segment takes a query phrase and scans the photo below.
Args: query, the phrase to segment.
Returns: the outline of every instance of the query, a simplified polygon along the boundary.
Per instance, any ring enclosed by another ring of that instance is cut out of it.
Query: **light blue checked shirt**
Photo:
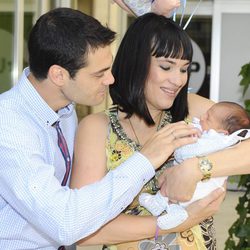
[[[36,91],[27,78],[29,71],[28,67],[23,73],[19,82],[10,90],[0,95],[0,249],[6,250],[17,249],[56,249],[61,245],[70,245],[80,239],[89,235],[94,232],[107,222],[118,215],[132,200],[148,180],[153,177],[155,172],[149,161],[141,153],[136,153],[116,170],[109,172],[101,181],[77,190],[72,190],[67,187],[61,187],[61,182],[65,172],[65,164],[57,144],[56,131],[52,124],[59,120],[71,154],[72,155],[74,138],[77,121],[75,112],[72,104],[56,113],[47,104]]]

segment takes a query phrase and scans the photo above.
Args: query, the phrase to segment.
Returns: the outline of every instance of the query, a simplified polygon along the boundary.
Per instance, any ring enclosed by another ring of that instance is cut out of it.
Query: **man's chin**
[[[86,106],[97,106],[103,104],[105,100],[105,98],[100,98],[102,99],[97,100],[94,102]]]

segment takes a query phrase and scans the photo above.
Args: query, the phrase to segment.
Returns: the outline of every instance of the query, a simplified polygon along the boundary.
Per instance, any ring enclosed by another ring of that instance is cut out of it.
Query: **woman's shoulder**
[[[211,100],[207,98],[194,93],[189,93],[188,96],[188,102],[199,102],[206,103],[212,105],[215,103]]]
[[[90,114],[86,116],[79,122],[78,126],[78,130],[93,131],[94,131],[97,133],[103,131],[101,130],[106,131],[109,123],[109,119],[106,113],[104,112],[98,112],[100,113],[96,113]]]
[[[188,95],[188,99],[189,113],[191,117],[199,117],[207,111],[214,103],[213,101],[209,99],[193,93],[189,93]]]

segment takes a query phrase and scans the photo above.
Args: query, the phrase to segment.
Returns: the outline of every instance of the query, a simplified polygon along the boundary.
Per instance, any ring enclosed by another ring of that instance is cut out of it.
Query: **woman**
[[[187,94],[190,63],[192,59],[192,46],[189,37],[178,25],[163,16],[150,13],[136,19],[126,33],[120,46],[113,65],[113,73],[116,81],[110,88],[111,97],[115,106],[104,113],[94,114],[81,121],[78,132],[75,151],[75,165],[72,175],[71,186],[77,188],[101,179],[107,172],[115,168],[136,151],[140,150],[149,138],[159,129],[173,122],[177,122],[193,116],[198,117],[212,106],[213,102],[197,96]],[[181,226],[172,230],[172,232],[180,232],[161,236],[156,240],[148,239],[140,240],[154,235],[156,219],[149,216],[149,212],[139,206],[137,198],[126,210],[124,214],[115,219],[94,235],[83,241],[82,244],[107,243],[107,248],[114,249],[157,249],[164,246],[170,249],[215,249],[215,243],[212,217],[197,225],[200,221],[213,213],[213,209],[219,205],[221,197],[212,202],[215,206],[208,205],[203,212],[199,211],[196,217],[192,217],[196,213],[193,204],[187,209],[192,216]],[[146,184],[142,192],[154,193],[158,190],[157,179],[164,169],[172,165],[172,158],[156,172],[156,177]],[[191,230],[183,231],[189,227],[195,225]],[[126,242],[121,244],[109,246],[119,242]],[[167,233],[160,230],[160,234]],[[207,200],[203,200],[203,206]],[[156,237],[158,232],[157,228]]]

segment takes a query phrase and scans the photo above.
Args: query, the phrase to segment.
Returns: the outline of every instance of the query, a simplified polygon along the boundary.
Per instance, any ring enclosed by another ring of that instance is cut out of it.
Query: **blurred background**
[[[192,74],[190,82],[191,92],[199,93],[201,96],[209,97],[215,101],[228,100],[237,102],[242,104],[242,90],[239,85],[240,78],[238,74],[242,65],[250,61],[250,0],[203,0],[186,30],[192,39],[194,48],[194,55],[192,67]],[[97,18],[105,25],[107,25],[118,33],[117,39],[113,45],[113,53],[114,55],[122,37],[128,26],[134,18],[128,14],[110,0],[0,0],[0,39],[1,43],[0,50],[0,93],[8,89],[16,82],[22,71],[27,65],[27,52],[26,45],[29,32],[36,19],[42,14],[50,9],[63,6],[78,9]],[[109,103],[108,98],[100,106],[92,108],[84,107],[76,107],[80,118],[88,113],[95,112],[105,109]],[[187,0],[187,4],[185,15],[186,20],[191,14],[198,2],[197,0]]]
[[[244,101],[242,97],[242,88],[239,84],[241,79],[239,75],[242,65],[250,62],[250,0],[203,0],[200,5],[186,30],[192,39],[193,43],[194,53],[190,83],[190,91],[212,99],[217,102],[218,101],[226,100],[236,102],[243,105]],[[77,9],[95,17],[105,25],[117,32],[117,38],[112,47],[112,51],[114,56],[121,40],[129,24],[136,18],[128,14],[110,0],[0,0],[0,93],[7,90],[16,83],[24,67],[28,66],[27,41],[29,32],[39,16],[51,9],[58,7],[69,7]],[[235,220],[236,216],[235,206],[242,191],[237,188],[238,177],[230,178],[229,185],[229,189],[234,191],[229,191],[225,201],[219,213],[215,216],[216,222],[219,250],[223,249],[225,241],[227,237],[227,230]],[[76,106],[77,112],[79,119],[90,113],[95,112],[102,111],[110,105],[110,100],[108,96],[101,105],[94,107],[89,107],[81,105]],[[185,13],[184,24],[197,5],[198,0],[187,0],[187,5]],[[245,98],[250,98],[250,90],[246,94]],[[177,14],[177,23],[180,18]],[[84,248],[89,250],[93,248],[89,247]],[[101,247],[93,247],[97,250]]]

